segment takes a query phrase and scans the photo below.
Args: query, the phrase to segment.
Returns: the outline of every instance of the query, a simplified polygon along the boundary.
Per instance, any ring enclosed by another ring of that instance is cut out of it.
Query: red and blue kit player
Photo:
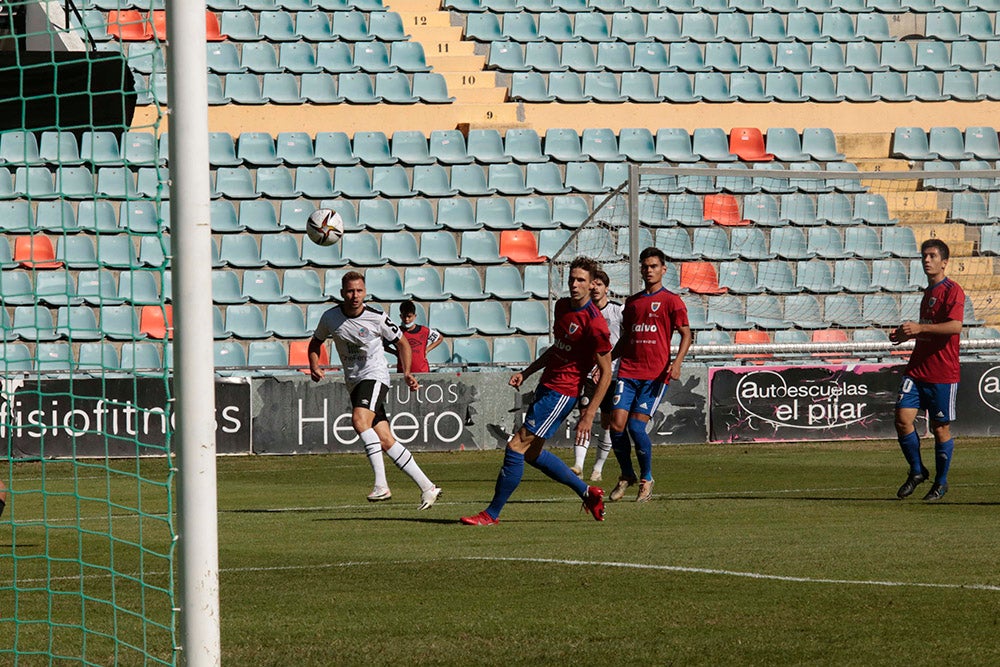
[[[460,518],[461,523],[468,525],[496,525],[500,513],[522,479],[525,462],[540,470],[550,478],[572,488],[583,501],[584,506],[597,521],[604,519],[603,489],[585,484],[557,455],[543,449],[545,441],[556,433],[575,405],[584,382],[596,363],[601,372],[592,402],[581,411],[576,430],[576,442],[589,440],[594,418],[611,381],[611,349],[609,329],[600,311],[590,300],[590,291],[598,266],[591,258],[579,257],[571,263],[568,284],[570,296],[559,300],[555,307],[552,345],[523,371],[512,376],[508,384],[515,388],[520,387],[526,378],[544,367],[543,373],[522,426],[507,444],[503,464],[497,479],[493,498],[489,506],[478,514]]]
[[[612,501],[621,500],[630,485],[639,483],[638,502],[651,500],[654,481],[652,474],[652,444],[646,429],[651,416],[655,414],[671,380],[680,378],[681,365],[692,341],[686,308],[681,298],[661,286],[667,268],[665,254],[656,247],[648,247],[640,253],[641,273],[645,289],[626,300],[622,318],[622,335],[615,349],[615,356],[620,359],[617,382],[614,392],[611,428],[612,448],[621,467],[621,477],[609,496]],[[670,345],[674,331],[681,335],[677,357],[671,360]],[[639,477],[635,474],[629,449],[629,435],[633,441],[639,465]]]
[[[920,306],[920,322],[905,322],[892,332],[889,339],[897,343],[912,339],[916,341],[902,379],[895,411],[895,424],[901,449],[909,466],[909,476],[896,493],[900,500],[911,495],[917,486],[929,478],[929,472],[922,462],[920,452],[920,439],[913,425],[920,410],[927,410],[931,429],[935,439],[935,454],[936,468],[934,482],[923,500],[934,501],[941,499],[948,490],[947,478],[954,447],[949,425],[956,419],[956,396],[960,377],[959,343],[964,314],[965,294],[961,287],[945,275],[950,252],[947,244],[938,239],[929,239],[921,245],[922,265],[928,281]]]

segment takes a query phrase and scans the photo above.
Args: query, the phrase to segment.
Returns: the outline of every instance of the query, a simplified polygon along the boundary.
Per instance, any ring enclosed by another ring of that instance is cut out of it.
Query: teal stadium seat
[[[873,259],[886,257],[887,253],[882,250],[879,234],[876,230],[868,227],[853,226],[845,229],[844,238],[844,244],[845,252],[864,259]]]
[[[461,164],[451,166],[451,187],[463,195],[470,196],[488,196],[496,193],[496,189],[488,184],[486,173],[483,167],[477,164]],[[494,166],[506,163],[494,163],[489,166]]]
[[[306,328],[304,315],[302,309],[296,304],[272,304],[267,306],[265,325],[265,329],[271,331],[277,338],[292,339],[302,339],[308,337],[311,331]]]
[[[494,301],[469,303],[469,326],[481,335],[498,336],[506,336],[516,332],[515,328],[508,326],[507,316],[501,303]]]
[[[854,293],[871,293],[878,289],[872,285],[872,280],[868,267],[863,261],[855,259],[837,260],[834,265],[834,284],[846,291]]]
[[[213,303],[224,305],[245,303],[250,299],[243,294],[239,277],[234,271],[223,270],[219,271],[212,271],[211,285]]]
[[[478,222],[472,200],[461,198],[444,199],[438,203],[437,223],[452,231],[478,230],[482,228],[482,224]]]

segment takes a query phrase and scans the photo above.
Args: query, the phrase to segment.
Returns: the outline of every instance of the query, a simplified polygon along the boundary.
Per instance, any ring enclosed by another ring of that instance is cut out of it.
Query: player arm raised
[[[677,354],[673,359],[670,366],[669,373],[671,380],[679,380],[681,375],[681,366],[686,355],[691,345],[693,338],[690,327],[685,324],[677,328],[680,335],[680,340]]]
[[[547,348],[538,358],[522,371],[514,374],[509,381],[510,386],[517,388],[521,386],[525,380],[540,369],[544,367],[551,348]]]

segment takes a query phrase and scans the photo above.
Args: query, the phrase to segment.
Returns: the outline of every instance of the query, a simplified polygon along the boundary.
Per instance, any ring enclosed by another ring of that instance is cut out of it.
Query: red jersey
[[[563,395],[575,398],[579,396],[582,384],[594,366],[598,355],[610,352],[611,346],[608,325],[600,310],[590,301],[578,309],[573,309],[569,298],[562,298],[556,302],[553,330],[553,343],[549,350],[540,384]]]
[[[960,334],[944,335],[922,334],[916,337],[916,342],[905,371],[906,374],[915,380],[932,383],[957,383],[960,377],[959,356]],[[962,322],[964,317],[965,294],[961,287],[947,277],[936,284],[925,289],[920,306],[920,324],[936,324],[952,320]]]
[[[623,313],[620,363],[618,377],[623,379],[654,380],[667,384],[670,380],[668,370],[671,362],[670,345],[673,332],[689,324],[686,307],[680,297],[663,288],[652,294],[642,291],[632,296],[626,301]]]
[[[429,364],[426,355],[427,347],[441,337],[440,333],[425,326],[414,324],[410,329],[402,328],[402,332],[409,344],[412,352],[410,373],[422,373],[429,372]],[[397,361],[397,372],[403,372],[401,361]]]

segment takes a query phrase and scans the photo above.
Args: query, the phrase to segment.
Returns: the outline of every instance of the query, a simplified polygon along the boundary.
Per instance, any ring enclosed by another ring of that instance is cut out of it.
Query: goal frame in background
[[[641,289],[637,258],[641,250],[640,231],[651,227],[640,221],[639,195],[647,191],[653,179],[676,179],[682,176],[719,177],[741,177],[755,179],[791,179],[810,181],[840,181],[860,184],[867,192],[882,193],[902,190],[891,185],[892,181],[970,180],[985,179],[1000,183],[1000,170],[922,171],[836,171],[832,170],[798,171],[765,167],[748,170],[713,167],[670,167],[630,164],[626,181],[600,199],[595,198],[594,209],[548,262],[550,312],[556,298],[565,292],[563,267],[576,256],[588,254],[588,247],[577,247],[576,242],[584,229],[605,225],[617,233],[627,228],[629,234],[629,294]],[[912,349],[913,341],[897,345],[882,341],[849,341],[843,342],[775,343],[691,345],[689,358],[712,357],[716,364],[719,357],[731,356],[729,363],[740,365],[748,361],[736,359],[735,355],[777,355],[821,353],[889,357]],[[627,206],[627,225],[602,223],[602,212],[614,201],[625,202]],[[961,338],[963,352],[1000,349],[1000,338]],[[963,275],[954,269],[948,272],[968,292],[975,284],[963,284]],[[917,190],[915,194],[928,197],[937,196],[941,190]],[[668,263],[679,263],[685,260],[671,257],[668,251]],[[993,311],[981,311],[977,307],[976,315],[981,318],[984,313]],[[946,219],[941,225],[951,224],[950,219]],[[772,363],[786,363],[778,358]],[[977,242],[975,252],[980,256]],[[871,328],[885,328],[873,324]],[[952,260],[957,258],[953,249]]]

